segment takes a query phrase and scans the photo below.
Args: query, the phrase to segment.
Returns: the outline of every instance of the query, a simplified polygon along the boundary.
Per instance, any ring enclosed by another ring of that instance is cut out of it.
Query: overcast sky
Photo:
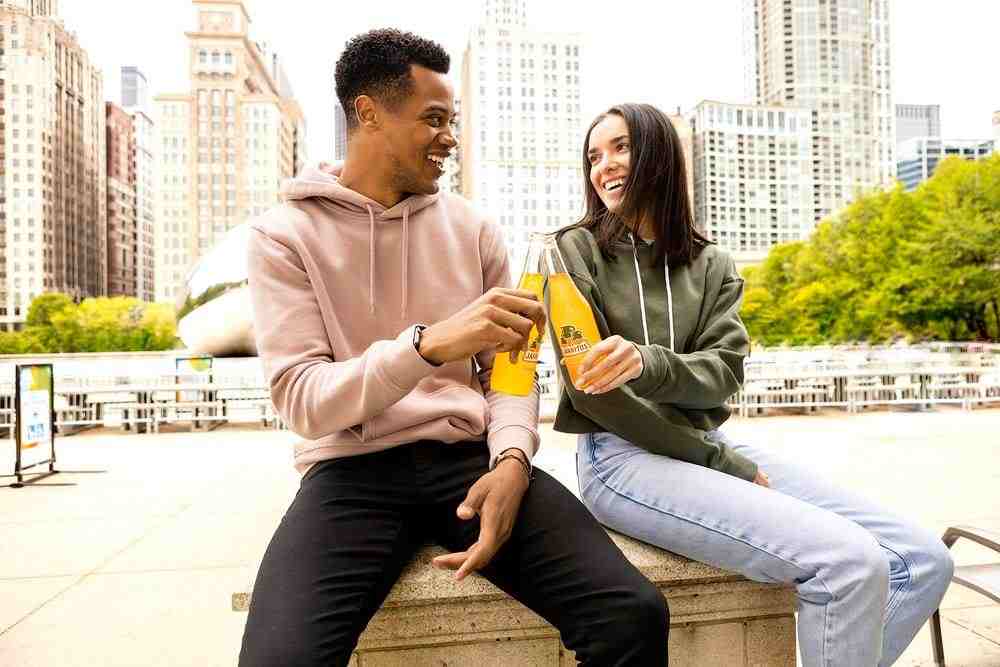
[[[581,76],[585,119],[610,104],[623,101],[647,101],[668,110],[689,109],[703,99],[743,102],[740,0],[654,1],[528,0],[529,27],[536,30],[581,32],[585,38]],[[473,0],[418,2],[411,0],[247,0],[253,38],[268,41],[280,54],[307,119],[309,160],[314,162],[332,154],[333,65],[347,38],[371,28],[391,26],[413,31],[442,43],[451,52],[456,91],[469,30],[478,20],[480,2]],[[1000,0],[896,0],[893,4],[895,103],[940,104],[945,138],[991,138],[991,112],[1000,108],[1000,78],[997,74],[997,41],[1000,36]],[[119,102],[121,65],[137,65],[147,77],[151,95],[188,90],[185,30],[194,28],[194,14],[190,0],[61,0],[61,14],[68,28],[76,32],[93,60],[105,71],[105,97]]]

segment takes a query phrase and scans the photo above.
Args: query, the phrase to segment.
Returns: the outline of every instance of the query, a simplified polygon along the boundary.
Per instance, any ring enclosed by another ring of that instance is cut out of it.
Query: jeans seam
[[[914,565],[906,557],[890,547],[880,542],[880,546],[884,549],[896,555],[903,564],[906,571],[906,582],[902,585],[898,589],[887,602],[884,618],[886,624],[891,617],[900,607],[906,596],[909,592],[913,579],[913,574]]]
[[[706,526],[691,518],[685,517],[673,512],[664,510],[639,500],[611,485],[605,478],[596,465],[596,450],[597,444],[593,433],[588,433],[587,437],[590,450],[589,463],[595,476],[603,486],[616,495],[636,504],[652,510],[660,514],[671,516],[681,521],[695,525],[701,528],[727,537],[778,560],[787,563],[804,572],[809,571],[793,560],[773,553],[746,540],[713,527]],[[824,635],[822,645],[823,656],[821,656],[821,663],[827,663],[828,644],[831,633],[830,628],[831,623],[830,604],[839,601],[822,578],[814,576],[830,597],[830,603],[823,604],[824,610]],[[797,588],[798,582],[793,582]]]

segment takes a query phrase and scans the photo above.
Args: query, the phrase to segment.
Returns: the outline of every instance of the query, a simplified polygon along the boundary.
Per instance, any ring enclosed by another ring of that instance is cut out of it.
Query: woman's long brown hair
[[[639,222],[647,216],[651,219],[655,242],[656,262],[662,262],[665,258],[672,264],[687,264],[697,257],[703,247],[712,242],[695,229],[687,185],[687,168],[680,139],[669,118],[656,107],[646,104],[621,104],[610,108],[591,123],[583,142],[583,170],[586,210],[583,219],[567,229],[582,227],[592,231],[605,259],[613,260],[612,244],[626,240],[629,233],[637,234]],[[631,149],[629,172],[624,185],[624,196],[618,213],[609,212],[590,181],[589,140],[594,127],[609,115],[617,115],[623,118],[628,129]]]

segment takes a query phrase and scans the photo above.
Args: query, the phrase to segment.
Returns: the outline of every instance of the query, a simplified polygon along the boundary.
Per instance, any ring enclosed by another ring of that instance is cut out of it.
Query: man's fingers
[[[517,290],[497,295],[490,300],[492,304],[509,312],[518,314],[533,321],[540,331],[545,330],[546,318],[544,306],[533,293],[522,290]]]
[[[495,347],[497,354],[521,350],[524,346],[527,337],[512,329],[490,322],[484,330],[484,335],[487,340],[496,340]]]
[[[489,541],[484,539],[481,532],[479,541],[471,548],[467,552],[468,556],[456,572],[455,579],[460,581],[466,577],[470,573],[478,571],[490,563],[499,546]]]
[[[481,513],[484,501],[488,493],[488,485],[482,484],[480,479],[469,490],[466,496],[457,508],[457,515],[464,520],[470,519],[477,514]]]
[[[469,551],[455,552],[435,557],[432,561],[432,565],[440,569],[457,570],[465,563],[469,555]]]
[[[517,313],[508,311],[498,306],[494,305],[486,309],[486,317],[493,323],[501,327],[507,328],[512,330],[526,341],[530,334],[531,329],[534,324],[532,320]]]

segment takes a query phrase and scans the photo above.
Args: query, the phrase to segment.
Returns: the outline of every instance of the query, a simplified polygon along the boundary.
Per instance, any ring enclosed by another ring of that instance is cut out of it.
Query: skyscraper
[[[148,103],[147,96],[147,91],[148,87],[146,78],[138,68],[134,66],[123,66],[121,69],[121,106],[127,110],[135,108],[146,108]]]
[[[197,22],[196,29],[188,33],[190,91],[160,96],[155,99],[162,154],[160,186],[156,264],[157,300],[177,300],[183,281],[195,262],[231,228],[277,203],[280,182],[294,173],[301,156],[299,132],[304,132],[301,109],[293,99],[281,95],[282,87],[291,87],[274,79],[277,61],[250,38],[250,18],[242,0],[192,0]]]
[[[28,305],[35,296],[46,291],[61,291],[77,299],[106,294],[106,227],[105,112],[102,74],[58,16],[58,3],[53,0],[1,0],[0,5],[0,52],[4,53],[0,81],[0,95],[3,99],[5,129],[0,135],[0,296],[0,330],[20,329],[26,318]]]
[[[136,215],[136,267],[135,296],[144,301],[151,302],[156,299],[155,284],[155,240],[157,232],[157,224],[155,215],[156,205],[157,144],[154,123],[145,110],[135,109],[131,111],[135,141],[135,157],[136,191],[135,201]]]
[[[812,174],[814,185],[814,215],[816,223],[845,205],[860,191],[890,184],[895,176],[895,108],[892,101],[889,18],[890,0],[744,0],[744,15],[747,91],[757,105],[810,109],[812,113]]]
[[[459,144],[453,149],[451,158],[446,161],[444,166],[445,172],[440,179],[441,189],[463,196],[462,178],[462,161],[463,147],[460,140]],[[462,131],[461,114],[461,99],[456,96],[455,103],[455,107],[456,119],[454,131],[456,139],[460,139]]]
[[[772,245],[804,237],[813,226],[812,114],[810,110],[779,106],[738,105],[704,100],[690,115],[694,136],[694,186],[695,218],[709,237],[731,252],[738,263],[750,263],[761,260]]]
[[[904,142],[916,138],[941,138],[940,105],[904,105],[896,104],[896,141],[897,155]]]
[[[147,80],[140,70],[133,66],[122,66],[122,109],[131,115],[134,140],[135,197],[135,297],[150,303],[156,299],[155,284],[156,189],[158,157],[154,123],[152,119],[147,92]]]
[[[691,123],[681,112],[679,106],[676,114],[668,114],[668,117],[678,135],[681,145],[686,169],[687,183],[687,189],[692,210],[692,215],[695,215],[693,206],[694,202],[694,177],[695,173],[694,158],[694,142],[693,128]],[[695,216],[696,223],[698,221],[697,216]]]
[[[341,161],[346,158],[347,142],[347,132],[345,112],[339,101],[335,99],[334,104],[333,124],[334,130],[333,159]]]
[[[111,102],[106,102],[107,196],[107,296],[136,296],[136,288],[138,231],[136,224],[136,201],[135,136],[131,116],[120,107]]]
[[[512,258],[512,274],[518,275],[531,232],[549,232],[576,220],[582,212],[581,144],[583,129],[580,104],[581,35],[572,33],[539,32],[528,29],[525,0],[484,0],[481,22],[471,30],[463,60],[461,91],[461,181],[464,195],[498,221]]]

